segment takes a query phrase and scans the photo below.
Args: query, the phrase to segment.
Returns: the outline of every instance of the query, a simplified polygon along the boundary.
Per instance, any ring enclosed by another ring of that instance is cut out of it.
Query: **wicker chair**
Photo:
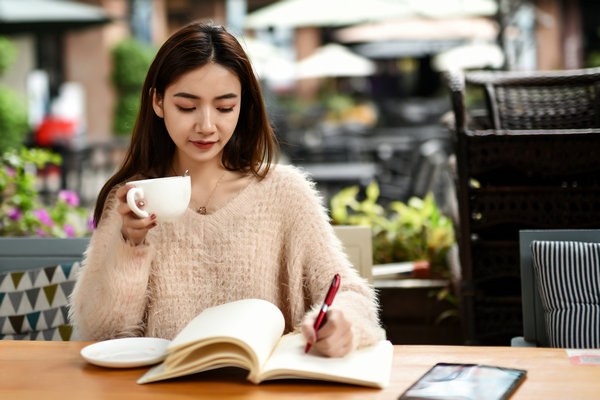
[[[467,341],[472,344],[508,344],[512,336],[521,335],[522,329],[518,231],[522,229],[557,229],[594,228],[600,225],[600,164],[597,160],[600,149],[600,69],[532,73],[478,71],[448,75],[448,81],[455,119],[454,140],[457,164],[456,185],[459,218],[456,222],[461,264],[461,304]],[[484,89],[486,110],[482,113],[465,106],[465,93],[472,88]]]
[[[453,79],[454,84],[461,85],[462,79],[467,86],[478,87],[484,89],[488,115],[492,129],[524,130],[535,129],[577,129],[600,128],[600,68],[545,72],[519,72],[473,71],[465,73],[463,78],[459,72]]]

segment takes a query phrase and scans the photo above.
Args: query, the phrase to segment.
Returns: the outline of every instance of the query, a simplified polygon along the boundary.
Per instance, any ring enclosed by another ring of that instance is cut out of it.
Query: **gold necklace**
[[[220,182],[225,175],[227,171],[224,171],[223,173],[216,182],[209,195],[206,201],[205,206],[201,206],[197,208],[197,212],[202,215],[206,215],[207,213],[207,208],[212,197],[220,183]]]

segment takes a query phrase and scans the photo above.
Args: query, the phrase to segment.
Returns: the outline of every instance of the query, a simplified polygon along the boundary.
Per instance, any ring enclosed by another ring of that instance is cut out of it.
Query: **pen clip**
[[[340,281],[340,277],[337,273],[334,277],[330,287],[327,293],[324,303],[329,307],[332,303],[336,293],[339,287]]]

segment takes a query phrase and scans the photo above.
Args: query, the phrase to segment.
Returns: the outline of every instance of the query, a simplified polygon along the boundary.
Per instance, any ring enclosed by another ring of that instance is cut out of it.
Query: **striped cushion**
[[[536,274],[538,287],[544,311],[546,328],[551,346],[565,348],[600,348],[600,243],[588,243],[568,241],[533,241],[531,245],[534,269]]]

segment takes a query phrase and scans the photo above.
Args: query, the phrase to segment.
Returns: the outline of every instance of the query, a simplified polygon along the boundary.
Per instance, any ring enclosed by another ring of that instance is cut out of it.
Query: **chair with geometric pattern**
[[[25,340],[74,340],[68,318],[68,299],[73,289],[83,255],[90,238],[13,238],[3,237],[0,241],[0,339]]]

